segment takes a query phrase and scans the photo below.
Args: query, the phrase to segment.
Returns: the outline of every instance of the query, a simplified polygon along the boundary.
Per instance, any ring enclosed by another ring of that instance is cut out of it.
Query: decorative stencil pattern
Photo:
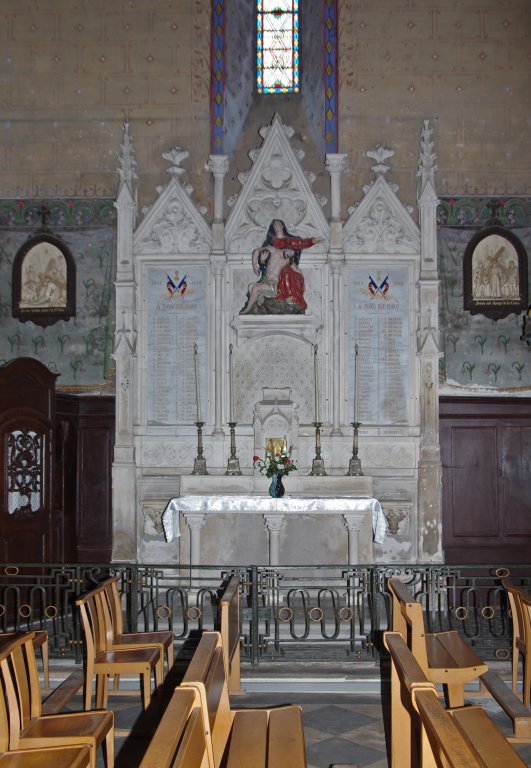
[[[313,351],[310,345],[292,337],[275,335],[256,339],[251,343],[240,346],[235,350],[234,371],[234,404],[235,416],[238,423],[252,423],[255,404],[263,399],[262,389],[266,387],[291,388],[291,400],[299,404],[299,419],[301,423],[309,423],[313,421],[314,393],[313,366]]]
[[[60,374],[56,386],[60,391],[97,390],[112,385],[106,378],[113,378],[114,364],[111,355],[114,326],[114,298],[113,285],[115,277],[116,247],[116,212],[111,199],[0,200],[0,315],[2,327],[0,338],[0,365],[20,355],[37,358],[51,370]],[[50,327],[42,328],[31,322],[21,323],[11,315],[11,288],[13,260],[18,249],[41,225],[38,209],[44,201],[50,210],[48,225],[54,234],[62,239],[71,250],[76,264],[76,315],[68,321],[60,321]]]
[[[463,256],[469,241],[488,221],[492,214],[492,202],[496,204],[498,218],[502,225],[510,228],[523,244],[529,256],[531,252],[531,200],[527,198],[506,199],[478,197],[443,198],[438,208],[438,221],[439,225],[438,250],[440,285],[440,325],[444,346],[444,357],[441,363],[441,379],[449,386],[473,390],[484,389],[517,391],[530,388],[531,382],[531,346],[520,340],[523,330],[523,318],[521,314],[512,314],[496,321],[488,319],[481,314],[473,315],[463,309]]]

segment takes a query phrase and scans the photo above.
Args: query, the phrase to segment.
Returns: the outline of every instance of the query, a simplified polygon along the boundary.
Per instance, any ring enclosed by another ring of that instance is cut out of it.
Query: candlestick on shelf
[[[358,456],[358,432],[360,424],[358,421],[352,423],[353,431],[353,448],[352,457],[350,460],[348,470],[346,474],[348,476],[364,476],[361,465],[361,461]]]
[[[233,345],[229,343],[229,425],[234,422],[233,403]]]
[[[198,346],[196,342],[194,345],[194,360],[195,378],[196,400],[196,406],[197,418],[196,423],[202,422],[201,421],[200,392],[199,383],[198,355]]]
[[[358,420],[358,416],[357,414],[358,408],[358,346],[359,345],[355,344],[354,349],[355,352],[354,357],[354,408],[353,421],[355,424]]]
[[[194,461],[194,468],[191,474],[194,475],[207,475],[209,474],[206,468],[206,460],[203,455],[202,431],[202,427],[204,424],[204,422],[198,421],[196,423],[198,438],[197,456]]]
[[[314,346],[314,401],[315,422],[320,422],[319,393],[319,387],[318,364],[318,346],[316,343]]]
[[[227,469],[224,475],[240,475],[242,474],[238,457],[236,455],[235,428],[236,424],[235,422],[229,422],[230,434],[231,441],[230,450],[230,456],[228,460]]]
[[[321,450],[320,429],[322,425],[321,422],[315,421],[314,426],[316,431],[316,435],[315,439],[316,443],[316,448],[315,446],[316,453],[315,457],[312,462],[312,468],[309,474],[312,475],[318,475],[323,476],[327,475],[324,465],[324,461],[321,456]]]

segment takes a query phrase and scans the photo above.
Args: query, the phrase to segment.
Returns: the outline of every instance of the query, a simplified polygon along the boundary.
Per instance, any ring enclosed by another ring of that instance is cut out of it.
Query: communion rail
[[[225,576],[239,571],[242,585],[241,614],[242,661],[257,664],[264,661],[374,661],[379,653],[382,632],[390,628],[391,601],[385,587],[388,576],[397,576],[405,580],[425,611],[427,628],[431,631],[456,629],[484,660],[510,658],[511,646],[510,618],[501,579],[509,575],[524,585],[531,585],[531,566],[383,564],[344,566],[187,566],[151,564],[51,564],[12,563],[0,565],[0,631],[46,629],[49,634],[51,655],[82,659],[82,634],[74,604],[75,598],[111,574],[118,573],[126,622],[126,631],[145,629],[172,629],[179,647],[189,636],[216,627],[219,585]]]

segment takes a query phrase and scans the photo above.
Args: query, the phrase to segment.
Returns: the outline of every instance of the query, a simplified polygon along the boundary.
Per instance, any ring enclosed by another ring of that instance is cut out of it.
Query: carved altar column
[[[201,530],[204,525],[206,519],[206,515],[202,513],[183,512],[184,519],[190,531],[190,565],[200,565],[201,558],[200,554],[201,544]]]
[[[224,326],[222,310],[223,275],[226,263],[223,210],[224,194],[224,178],[228,169],[228,159],[226,155],[210,155],[208,167],[214,178],[214,199],[212,233],[212,261],[211,266],[214,277],[214,315],[215,319],[214,332],[214,367],[215,375],[214,398],[214,435],[223,436],[222,420],[223,372],[223,353],[224,343],[223,330]]]
[[[430,140],[432,131],[428,128],[428,121],[424,121],[422,133],[420,162],[417,175],[420,179],[418,201],[421,236],[421,268],[419,284],[419,308],[417,338],[417,353],[420,363],[420,426],[421,434],[418,489],[418,557],[420,561],[433,561],[438,562],[442,560],[441,521],[441,477],[442,473],[439,438],[439,410],[438,365],[440,356],[438,320],[438,291],[439,285],[437,268],[436,215],[438,200],[435,189],[434,176],[437,167],[434,163],[436,157],[432,150],[434,145]]]
[[[348,565],[351,565],[359,563],[359,534],[363,520],[357,514],[342,514],[344,524],[348,532]]]
[[[137,334],[136,329],[135,282],[133,266],[133,237],[136,215],[135,191],[136,165],[129,134],[129,127],[127,122],[124,127],[124,135],[119,169],[120,181],[116,204],[117,214],[117,269],[115,289],[116,302],[116,329],[114,337],[113,356],[116,362],[116,425],[113,470],[113,560],[135,560],[137,551],[136,540],[136,517],[137,511],[134,436],[133,432],[136,383],[136,350]]]
[[[340,374],[342,361],[341,326],[341,277],[344,261],[344,255],[342,251],[342,222],[340,217],[341,207],[341,200],[340,189],[341,173],[346,169],[347,159],[346,154],[328,154],[326,158],[326,168],[330,175],[331,181],[331,211],[330,234],[330,249],[328,257],[332,276],[332,334],[331,367],[333,374],[331,378],[331,406],[330,420],[332,425],[331,435],[341,435],[341,386],[342,378]]]
[[[280,565],[280,531],[282,530],[284,522],[284,515],[280,514],[264,514],[263,516],[269,535],[269,565]]]

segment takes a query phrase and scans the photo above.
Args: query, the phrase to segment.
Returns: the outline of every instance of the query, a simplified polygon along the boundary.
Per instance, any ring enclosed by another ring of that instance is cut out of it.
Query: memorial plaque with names
[[[199,418],[197,413],[194,356],[194,344],[198,346],[198,360],[201,419],[206,421],[206,273],[204,268],[179,265],[179,269],[149,268],[147,272],[147,416],[148,424],[193,424]]]
[[[363,425],[404,425],[408,423],[409,357],[409,271],[406,266],[367,266],[363,267],[352,267],[349,272],[347,291],[350,306],[349,337],[347,360],[347,407],[346,422],[352,422],[354,413],[355,344],[358,344],[357,403],[357,420]]]

